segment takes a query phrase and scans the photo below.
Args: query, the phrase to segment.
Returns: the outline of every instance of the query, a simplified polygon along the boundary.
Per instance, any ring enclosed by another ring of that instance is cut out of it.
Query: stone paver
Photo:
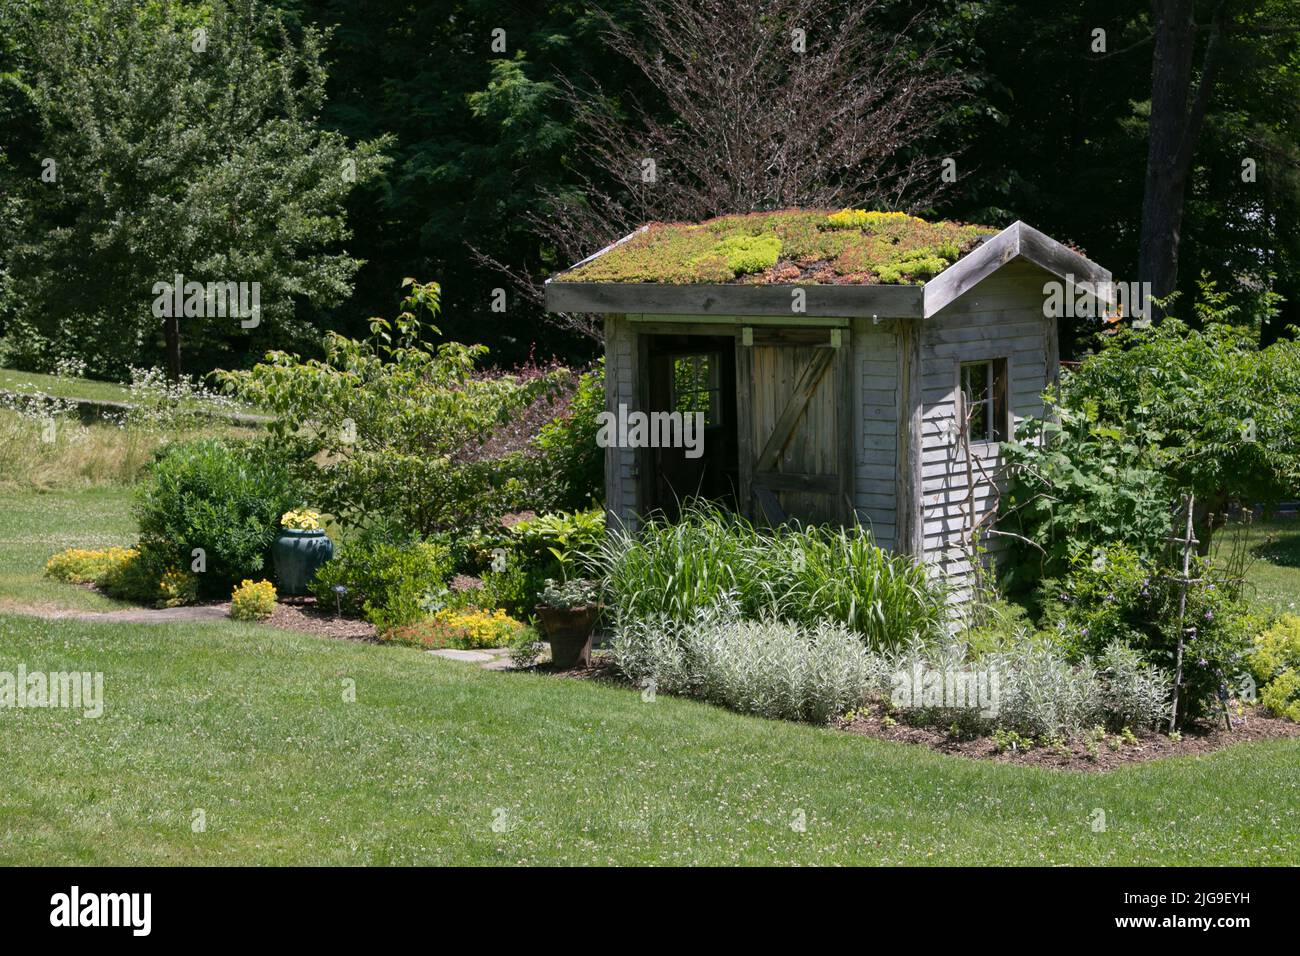
[[[471,662],[488,663],[495,659],[492,655],[484,651],[476,650],[446,649],[435,649],[427,652],[433,655],[449,659]]]
[[[509,669],[510,665],[509,654],[510,648],[485,648],[472,650],[450,649],[441,649],[431,650],[426,653],[448,659],[478,663],[485,669],[498,671]]]

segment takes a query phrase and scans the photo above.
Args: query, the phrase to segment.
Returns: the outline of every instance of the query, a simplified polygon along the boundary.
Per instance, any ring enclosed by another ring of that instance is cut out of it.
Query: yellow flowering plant
[[[320,512],[316,510],[304,508],[298,508],[285,513],[281,518],[281,526],[286,529],[301,531],[312,531],[321,529]]]
[[[418,647],[468,649],[512,646],[529,629],[527,625],[511,617],[502,609],[488,610],[473,607],[461,609],[444,608],[412,624],[387,629],[379,636],[386,642]]]
[[[92,583],[103,577],[106,573],[138,556],[138,550],[133,548],[112,547],[107,549],[91,549],[71,548],[53,555],[47,562],[44,569],[44,575],[53,579],[76,584]]]
[[[237,620],[259,620],[270,616],[274,610],[276,602],[276,592],[274,586],[268,581],[263,580],[255,582],[245,578],[232,592],[230,618]]]

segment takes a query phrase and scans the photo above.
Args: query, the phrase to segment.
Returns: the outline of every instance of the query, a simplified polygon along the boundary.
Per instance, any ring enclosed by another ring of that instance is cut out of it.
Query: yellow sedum
[[[46,562],[43,575],[53,579],[75,584],[93,583],[114,569],[137,558],[140,552],[134,548],[113,547],[106,549],[91,549],[71,548],[54,555]]]
[[[901,212],[897,212],[851,209],[845,209],[827,216],[828,223],[834,228],[871,230],[889,224],[899,224],[911,222],[924,223],[924,221]]]
[[[267,618],[273,613],[276,603],[276,592],[274,586],[268,581],[263,580],[255,582],[245,578],[232,592],[230,618],[237,620],[259,620]]]
[[[477,608],[452,609],[446,607],[411,625],[393,628],[384,632],[380,637],[387,642],[417,647],[466,649],[487,648],[510,646],[528,626],[509,616],[503,609],[488,610]]]

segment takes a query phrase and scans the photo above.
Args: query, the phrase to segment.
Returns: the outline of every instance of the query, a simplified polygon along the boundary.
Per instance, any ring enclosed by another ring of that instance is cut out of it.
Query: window
[[[672,411],[684,413],[703,413],[706,428],[721,425],[720,378],[720,356],[714,352],[674,357],[672,367]]]
[[[960,367],[960,385],[963,401],[963,410],[967,420],[968,435],[971,442],[990,442],[1006,440],[1008,421],[1007,396],[1007,364],[1005,359],[993,359],[975,362],[962,363]]]

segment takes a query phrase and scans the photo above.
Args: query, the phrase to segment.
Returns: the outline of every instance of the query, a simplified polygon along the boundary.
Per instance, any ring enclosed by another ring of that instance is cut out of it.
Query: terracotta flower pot
[[[553,666],[567,670],[580,662],[584,665],[589,665],[593,631],[601,609],[598,604],[577,608],[557,608],[538,605],[536,609],[551,647]]]

